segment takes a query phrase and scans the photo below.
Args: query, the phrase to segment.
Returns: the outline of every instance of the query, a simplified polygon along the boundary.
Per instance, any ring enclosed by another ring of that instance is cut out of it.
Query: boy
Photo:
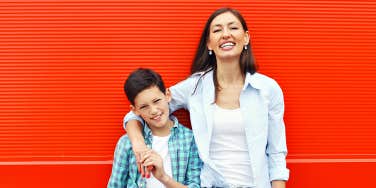
[[[152,166],[152,174],[150,178],[143,178],[137,170],[136,158],[133,153],[131,143],[127,135],[123,135],[119,140],[115,150],[112,170],[112,174],[108,183],[108,188],[121,188],[126,187],[131,188],[135,187],[150,188],[161,188],[200,187],[200,172],[202,165],[194,140],[192,131],[179,124],[176,118],[169,115],[169,107],[168,103],[171,99],[169,91],[165,87],[160,75],[149,69],[142,69],[140,68],[130,74],[124,85],[124,89],[131,106],[132,111],[143,119],[144,124],[143,129],[143,134],[146,144],[152,148],[145,153],[141,160],[142,167]]]

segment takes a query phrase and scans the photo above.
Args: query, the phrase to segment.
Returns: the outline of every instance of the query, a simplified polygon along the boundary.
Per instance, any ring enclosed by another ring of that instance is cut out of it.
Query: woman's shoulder
[[[197,87],[201,81],[205,80],[212,77],[209,76],[212,75],[212,71],[201,71],[192,74],[185,79],[177,83],[175,86],[181,86],[179,87],[189,88],[189,90],[193,90],[192,89]]]
[[[213,72],[212,70],[209,70],[205,71],[201,71],[191,74],[189,78],[193,79],[197,79],[196,80],[201,78],[205,78],[212,77],[210,76],[214,73]]]
[[[282,91],[279,85],[276,80],[264,74],[257,72],[249,76],[247,76],[246,80],[255,88],[266,91],[267,92],[282,92]]]

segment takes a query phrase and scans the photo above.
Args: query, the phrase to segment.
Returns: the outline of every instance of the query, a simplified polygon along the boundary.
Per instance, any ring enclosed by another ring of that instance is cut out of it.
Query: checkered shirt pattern
[[[171,163],[173,179],[191,188],[200,188],[200,172],[203,164],[199,156],[196,144],[195,143],[192,131],[178,123],[177,118],[173,116],[169,117],[174,121],[174,125],[171,129],[170,138],[168,142],[169,152],[171,159]],[[136,159],[133,153],[131,143],[127,135],[123,135],[119,140],[115,149],[112,173],[108,183],[108,188],[122,188],[126,187],[131,188],[138,188],[137,182],[141,177],[137,169]],[[144,133],[145,143],[151,147],[153,138],[151,130],[148,126],[144,126]]]

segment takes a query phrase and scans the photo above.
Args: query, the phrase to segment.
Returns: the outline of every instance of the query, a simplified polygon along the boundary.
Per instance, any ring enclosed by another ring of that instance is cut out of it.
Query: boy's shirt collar
[[[146,121],[143,120],[144,130],[143,129],[144,137],[145,139],[151,141],[152,136],[152,132],[148,125],[147,125]],[[179,123],[176,117],[172,115],[169,116],[169,117],[173,122],[173,126],[170,130],[170,134],[171,136],[174,135],[175,131],[175,127],[176,129],[179,125]],[[148,144],[147,142],[146,144]],[[150,142],[149,144],[151,144]]]

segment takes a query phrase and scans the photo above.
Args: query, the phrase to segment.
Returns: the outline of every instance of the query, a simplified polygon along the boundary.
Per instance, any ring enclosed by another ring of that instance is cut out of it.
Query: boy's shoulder
[[[126,150],[130,149],[130,150],[132,149],[132,145],[129,138],[127,134],[122,135],[119,139],[118,142],[118,144],[116,144]]]
[[[193,133],[192,130],[179,123],[178,124],[178,128],[177,126],[178,132],[178,134],[182,136],[189,137],[193,137]]]

